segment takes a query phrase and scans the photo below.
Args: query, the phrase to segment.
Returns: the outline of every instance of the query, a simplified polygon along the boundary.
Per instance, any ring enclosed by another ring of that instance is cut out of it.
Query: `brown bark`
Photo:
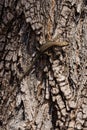
[[[87,44],[87,4],[86,0],[37,0],[2,0],[0,3],[0,66],[0,130],[87,130]],[[69,44],[69,46],[61,47],[54,46],[48,49],[44,53],[40,53],[39,49],[42,44],[47,44],[47,40],[51,40],[56,39],[61,42],[66,40]],[[27,68],[31,66],[32,64],[32,68],[28,75],[25,76],[21,82],[19,82],[20,77],[23,76]],[[38,53],[40,55],[33,64],[32,63],[35,58]]]

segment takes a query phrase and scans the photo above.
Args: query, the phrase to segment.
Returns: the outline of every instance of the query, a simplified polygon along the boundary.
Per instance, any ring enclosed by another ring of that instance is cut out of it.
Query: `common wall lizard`
[[[47,41],[47,43],[41,46],[39,50],[39,51],[38,55],[37,53],[35,59],[33,61],[30,66],[30,67],[27,68],[23,75],[23,77],[22,75],[19,79],[20,83],[22,81],[24,77],[28,75],[32,69],[33,66],[37,60],[40,56],[42,54],[46,51],[51,47],[54,46],[63,47],[69,45],[69,43],[65,41],[60,41],[62,42],[58,41]]]

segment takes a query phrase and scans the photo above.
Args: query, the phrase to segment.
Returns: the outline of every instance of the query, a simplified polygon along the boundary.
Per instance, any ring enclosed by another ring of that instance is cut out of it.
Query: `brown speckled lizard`
[[[47,41],[47,43],[41,46],[39,50],[39,52],[36,56],[31,64],[26,70],[23,75],[23,76],[22,75],[19,79],[20,83],[23,79],[24,77],[25,79],[25,75],[26,77],[30,72],[31,71],[33,66],[42,53],[43,53],[49,49],[50,47],[54,46],[63,47],[69,45],[69,43],[65,41],[60,41],[62,42],[58,41]]]

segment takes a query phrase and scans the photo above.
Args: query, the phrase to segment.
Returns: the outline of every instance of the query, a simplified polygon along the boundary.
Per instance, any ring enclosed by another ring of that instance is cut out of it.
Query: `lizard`
[[[24,77],[25,77],[29,74],[32,69],[33,66],[37,60],[40,56],[42,54],[47,51],[50,47],[56,46],[61,47],[67,46],[70,44],[68,42],[64,41],[47,41],[45,44],[41,45],[40,50],[39,48],[39,52],[34,59],[30,66],[31,67],[28,67],[24,73],[19,79],[20,83],[22,81]]]

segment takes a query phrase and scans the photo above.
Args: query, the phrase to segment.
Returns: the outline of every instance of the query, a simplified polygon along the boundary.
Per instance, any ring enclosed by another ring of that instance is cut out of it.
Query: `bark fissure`
[[[0,129],[3,130],[38,130],[51,130],[49,129],[58,130],[87,130],[87,44],[87,4],[86,0],[67,0],[17,0],[2,0],[0,3]],[[23,77],[21,82],[19,82],[20,78],[30,66],[32,67],[31,71],[27,75]],[[32,62],[38,53],[38,49],[42,52],[33,65]],[[61,43],[65,43],[66,40],[69,46],[59,47],[57,43]],[[57,42],[53,39],[59,40]]]

